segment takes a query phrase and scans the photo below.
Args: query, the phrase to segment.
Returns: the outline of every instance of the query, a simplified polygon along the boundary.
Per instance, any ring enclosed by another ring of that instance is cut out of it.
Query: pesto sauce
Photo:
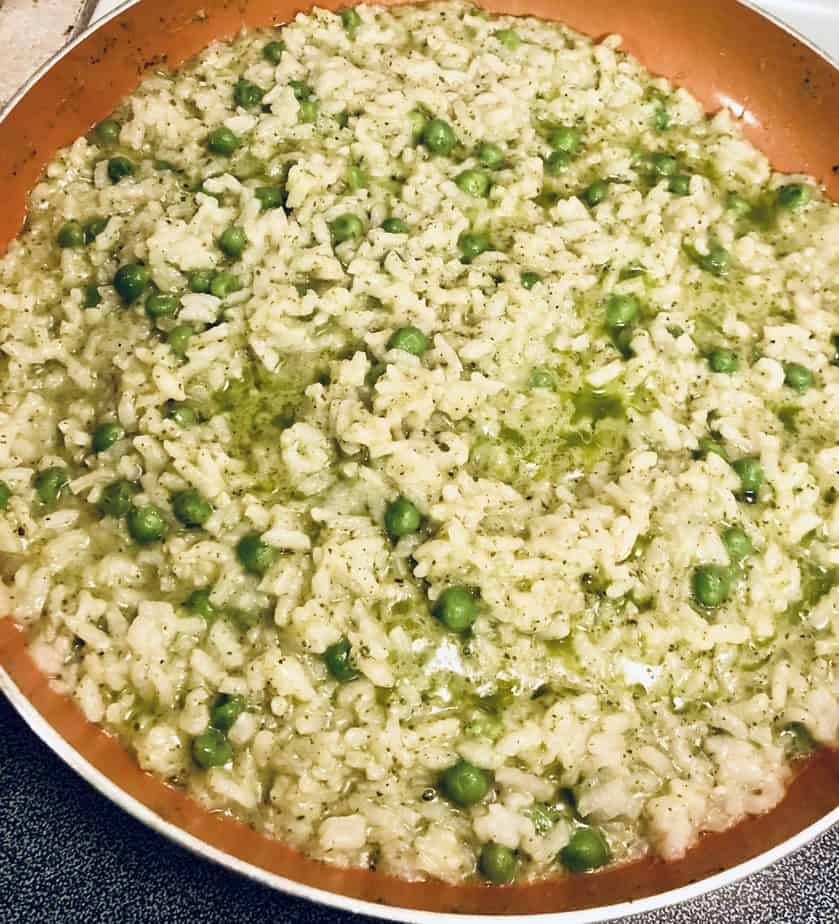
[[[500,427],[497,438],[478,436],[474,442],[469,465],[480,474],[497,477],[524,490],[535,480],[546,479],[556,483],[569,474],[589,471],[599,463],[617,464],[625,447],[627,426],[627,400],[619,394],[591,388],[582,388],[577,392],[538,393],[528,405],[520,409],[506,408],[503,413],[505,424]],[[629,406],[646,407],[652,397],[646,393],[640,393],[629,401]]]
[[[304,416],[309,401],[304,390],[323,376],[326,365],[319,353],[285,355],[277,372],[269,372],[256,357],[250,355],[241,378],[229,381],[224,388],[213,394],[206,416],[226,415],[231,434],[228,450],[232,456],[245,462],[249,472],[258,477],[256,491],[269,495],[290,498],[292,493],[280,450],[280,439],[282,432]]]
[[[572,424],[585,420],[590,420],[592,424],[609,419],[624,419],[626,415],[625,405],[621,397],[601,390],[591,389],[584,389],[570,396],[574,409]]]
[[[805,612],[811,609],[839,583],[839,568],[828,568],[815,562],[808,558],[803,558],[798,561],[801,577],[801,597],[797,605],[799,613]]]

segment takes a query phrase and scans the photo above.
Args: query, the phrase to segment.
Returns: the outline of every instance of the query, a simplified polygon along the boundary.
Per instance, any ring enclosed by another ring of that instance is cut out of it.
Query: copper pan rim
[[[674,905],[698,897],[747,877],[800,849],[839,822],[839,805],[775,846],[731,867],[676,888],[632,900],[574,910],[519,914],[481,913],[427,910],[373,902],[297,881],[230,854],[168,820],[126,791],[90,762],[61,735],[19,688],[0,661],[0,689],[31,731],[59,758],[101,794],[138,821],[196,855],[279,891],[344,911],[387,920],[434,924],[461,922],[508,924],[513,920],[529,924],[548,922],[552,924],[593,924]],[[33,74],[0,111],[0,126],[34,86],[74,49],[102,28],[142,1],[125,0],[120,5],[84,30]],[[760,8],[751,0],[732,0],[739,5],[757,14],[799,42],[838,72],[839,60],[772,14]]]

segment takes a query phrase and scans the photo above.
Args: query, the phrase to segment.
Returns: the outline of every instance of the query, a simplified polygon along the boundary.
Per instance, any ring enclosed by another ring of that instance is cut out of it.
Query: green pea
[[[464,232],[459,238],[458,242],[461,253],[461,262],[465,264],[469,264],[477,257],[481,254],[491,249],[491,244],[488,238],[485,234],[476,232]]]
[[[717,441],[710,437],[701,437],[698,442],[698,455],[703,458],[707,457],[710,454],[716,454],[728,462],[728,456],[724,447]]]
[[[395,349],[402,350],[416,356],[420,356],[424,354],[428,347],[428,340],[425,334],[420,330],[413,326],[406,326],[397,329],[391,336],[387,344],[387,349]]]
[[[477,767],[465,760],[461,759],[442,773],[439,782],[440,791],[446,799],[461,807],[469,807],[479,802],[489,791],[492,785],[492,777],[489,772]]]
[[[596,180],[589,185],[580,195],[580,199],[589,207],[594,207],[602,202],[607,196],[609,189],[609,184],[603,180]]]
[[[353,8],[347,8],[342,10],[340,16],[343,27],[350,37],[353,38],[357,29],[361,26],[362,22],[361,18],[357,11]]]
[[[66,221],[61,227],[56,239],[60,248],[65,249],[72,249],[81,247],[84,243],[84,232],[80,223],[74,220]]]
[[[758,492],[764,481],[764,473],[758,457],[744,457],[733,462],[732,467],[740,479],[743,499],[751,503],[756,502]]]
[[[285,46],[283,42],[279,41],[272,41],[263,46],[262,53],[264,58],[271,63],[276,65],[280,62]]]
[[[726,348],[716,348],[708,355],[708,364],[712,371],[721,374],[731,374],[737,371],[738,365],[738,358],[735,352]]]
[[[568,811],[563,804],[562,811],[559,807],[542,803],[535,803],[529,811],[528,815],[532,821],[537,835],[544,836],[550,832],[554,827],[556,823]]]
[[[395,539],[417,532],[421,524],[421,514],[412,502],[402,495],[388,505],[385,515],[385,526],[391,537]]]
[[[606,323],[611,328],[620,328],[630,325],[635,322],[640,310],[640,302],[634,294],[611,294],[607,300],[606,305]]]
[[[145,305],[145,311],[148,317],[154,320],[163,317],[170,317],[176,314],[178,310],[180,302],[177,296],[165,293],[152,293],[146,298]]]
[[[188,286],[191,292],[196,293],[208,293],[210,290],[210,286],[214,273],[212,269],[201,269],[190,272],[188,279]]]
[[[252,109],[260,105],[265,92],[261,87],[241,77],[234,86],[234,100],[237,105],[245,109]]]
[[[192,753],[193,759],[198,766],[204,769],[223,766],[232,759],[232,748],[224,733],[210,726],[206,731],[195,738],[192,744]]]
[[[494,37],[506,48],[510,51],[514,51],[521,45],[521,39],[517,32],[511,29],[502,29],[494,32]]]
[[[433,609],[433,614],[446,628],[456,632],[465,632],[472,626],[478,616],[478,607],[474,598],[467,588],[461,585],[452,585],[444,590],[438,597]]]
[[[123,439],[126,434],[124,428],[117,423],[111,422],[107,422],[97,426],[93,433],[92,440],[92,451],[95,453],[100,453],[105,451],[112,447],[115,443]]]
[[[396,217],[391,217],[386,219],[382,224],[382,229],[388,233],[395,234],[405,234],[409,233],[409,226],[403,220]]]
[[[728,251],[720,245],[713,245],[706,254],[699,255],[699,264],[702,269],[718,277],[724,277],[728,275],[730,268],[731,257]]]
[[[223,299],[229,295],[241,289],[241,283],[238,277],[234,274],[228,271],[221,271],[213,274],[210,286],[210,293],[216,297]]]
[[[633,336],[633,325],[627,325],[625,326],[615,326],[608,329],[609,336],[613,344],[623,358],[627,360],[631,358],[635,355],[631,345]]]
[[[499,717],[487,713],[480,709],[478,709],[472,714],[471,719],[465,729],[468,735],[477,738],[484,738],[493,741],[500,737],[503,731],[503,723]]]
[[[454,180],[459,189],[468,195],[477,198],[486,197],[488,193],[490,184],[488,176],[482,171],[474,168],[465,170],[456,176]]]
[[[732,192],[726,196],[726,209],[734,214],[737,218],[747,216],[751,210],[751,206],[749,202],[736,193]]]
[[[540,282],[542,277],[538,273],[531,271],[522,272],[520,279],[522,286],[527,290],[531,289]]]
[[[288,84],[291,89],[296,100],[299,102],[307,100],[312,96],[312,89],[309,85],[302,81],[291,79]]]
[[[215,699],[210,711],[210,722],[211,726],[225,733],[229,731],[241,713],[245,710],[246,702],[244,696],[236,694],[227,694],[221,693]]]
[[[722,540],[732,561],[740,561],[750,555],[753,550],[753,544],[748,534],[740,526],[733,526],[726,529],[722,534]]]
[[[45,505],[54,503],[69,480],[69,475],[66,468],[59,466],[54,466],[35,473],[33,480],[33,486],[40,502]]]
[[[576,873],[587,871],[604,866],[609,862],[610,854],[608,845],[602,833],[594,828],[578,828],[559,854],[560,861],[570,871]]]
[[[486,843],[481,849],[478,862],[478,868],[485,879],[494,884],[499,885],[510,883],[514,880],[518,863],[516,852],[504,846],[494,843]]]
[[[677,169],[677,159],[672,155],[664,153],[654,153],[649,155],[648,162],[653,175],[660,178],[669,177],[675,174]]]
[[[356,215],[350,213],[339,216],[329,223],[330,230],[333,242],[337,244],[361,237],[364,233],[364,225],[361,219]]]
[[[543,168],[545,173],[549,176],[557,176],[570,164],[571,160],[570,156],[564,151],[560,150],[555,150],[543,160]]]
[[[282,207],[284,204],[284,193],[282,188],[277,186],[263,186],[255,189],[254,194],[257,199],[260,203],[262,212]]]
[[[166,522],[162,512],[153,506],[149,505],[144,507],[134,507],[128,512],[126,521],[129,534],[138,544],[144,545],[158,541],[163,538],[167,530]]]
[[[118,122],[112,119],[105,119],[97,125],[94,131],[97,140],[104,145],[110,145],[116,143],[119,138],[121,128]]]
[[[218,240],[218,244],[223,253],[227,256],[233,259],[239,258],[242,254],[248,242],[244,229],[238,226],[228,226],[222,233]]]
[[[110,483],[104,488],[99,501],[99,508],[103,514],[119,519],[125,517],[133,507],[133,499],[140,489],[137,485],[124,479],[120,479]]]
[[[781,732],[781,738],[787,746],[787,750],[796,755],[810,754],[816,747],[816,743],[812,734],[806,725],[800,722],[791,722],[784,726]]]
[[[274,562],[276,555],[274,548],[264,542],[259,534],[251,533],[240,539],[236,547],[237,558],[248,573],[260,576],[264,575]]]
[[[119,155],[109,159],[107,166],[107,173],[110,180],[113,184],[117,184],[123,179],[135,173],[135,166],[132,161],[126,157]]]
[[[211,588],[200,588],[193,591],[185,602],[186,609],[211,623],[219,616],[219,610],[211,601]]]
[[[192,427],[199,421],[195,410],[188,402],[182,402],[170,401],[167,405],[166,416],[182,428],[186,429]]]
[[[408,115],[410,126],[412,140],[417,143],[422,139],[425,128],[428,122],[427,117],[421,112],[417,110],[412,110]]]
[[[802,184],[792,183],[779,188],[777,195],[777,202],[779,207],[786,209],[797,209],[802,207],[810,201],[811,197],[811,192],[810,187]]]
[[[144,265],[135,263],[122,266],[116,271],[113,281],[114,288],[122,300],[127,303],[135,301],[142,295],[149,282],[149,271]]]
[[[690,183],[691,179],[690,175],[678,174],[670,177],[668,181],[668,190],[675,195],[680,196],[686,196],[690,194]]]
[[[232,155],[240,145],[240,140],[234,132],[226,127],[223,126],[212,130],[207,136],[206,143],[209,152],[219,155],[228,157]]]
[[[434,154],[447,155],[451,153],[457,144],[457,138],[453,128],[448,122],[438,118],[430,119],[424,126],[422,133],[422,140],[425,146]]]
[[[84,297],[83,304],[86,309],[95,307],[99,305],[101,301],[101,296],[97,284],[89,284],[84,287]]]
[[[541,367],[536,367],[530,372],[529,383],[530,387],[537,389],[554,390],[556,386],[556,380],[554,374],[548,369]]]
[[[503,165],[505,158],[504,152],[498,145],[487,142],[482,142],[478,147],[476,151],[476,156],[481,165],[488,169],[497,169]]]
[[[655,111],[653,118],[653,126],[656,131],[662,132],[667,130],[670,126],[671,119],[668,111],[664,106],[659,106]]]
[[[351,659],[351,647],[348,639],[342,638],[337,642],[327,647],[323,655],[323,659],[330,674],[333,678],[341,683],[347,683],[361,676],[353,665]]]
[[[695,569],[692,578],[692,589],[695,600],[705,608],[716,608],[727,600],[731,592],[731,573],[729,569],[719,565],[710,564],[700,566]]]
[[[353,192],[363,188],[367,185],[367,176],[365,171],[360,167],[356,165],[350,165],[347,170],[346,178],[348,186]]]
[[[576,154],[580,148],[581,140],[579,132],[575,127],[566,125],[560,125],[552,129],[548,137],[548,144],[557,151],[561,151],[571,156]]]
[[[814,383],[814,377],[812,372],[802,365],[795,363],[786,363],[784,366],[784,381],[787,386],[800,393],[807,391]]]
[[[212,506],[197,490],[188,489],[175,493],[172,498],[172,509],[177,519],[186,527],[193,528],[202,526],[212,514],[213,510]]]
[[[167,341],[173,353],[177,356],[184,357],[189,345],[189,341],[195,332],[191,325],[185,324],[181,324],[173,328],[167,335]]]
[[[316,122],[318,114],[318,104],[316,100],[311,99],[307,99],[300,102],[299,107],[299,121],[305,124],[311,124]]]
[[[104,231],[107,226],[109,219],[103,216],[94,216],[85,223],[84,228],[84,242],[87,244],[91,243]]]
[[[335,114],[335,120],[340,128],[346,128],[348,124],[349,120],[349,114],[346,109],[345,109]]]

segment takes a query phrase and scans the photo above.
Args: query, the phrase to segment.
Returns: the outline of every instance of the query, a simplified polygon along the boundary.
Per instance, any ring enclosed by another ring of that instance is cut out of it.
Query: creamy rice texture
[[[337,15],[317,9],[280,30],[213,45],[179,72],[150,76],[104,126],[60,153],[33,192],[27,226],[0,263],[0,553],[0,607],[25,625],[36,661],[84,710],[134,750],[142,767],[311,855],[409,877],[520,879],[562,874],[651,853],[676,860],[707,830],[719,830],[778,803],[801,752],[839,743],[839,588],[839,485],[837,323],[839,212],[807,177],[778,176],[726,111],[707,119],[697,102],[621,53],[617,37],[595,44],[557,24],[489,15],[454,3]]]

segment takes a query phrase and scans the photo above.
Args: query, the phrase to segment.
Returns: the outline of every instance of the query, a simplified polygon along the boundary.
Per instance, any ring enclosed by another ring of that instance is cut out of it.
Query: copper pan
[[[27,653],[22,633],[10,617],[0,620],[0,686],[38,735],[83,776],[129,812],[190,849],[277,888],[349,910],[414,922],[466,916],[551,915],[552,924],[581,924],[674,903],[738,878],[797,848],[839,819],[839,752],[824,752],[802,765],[783,802],[770,813],[748,819],[725,833],[705,835],[681,862],[646,860],[592,874],[508,887],[406,882],[372,871],[342,869],[313,860],[234,821],[205,811],[182,793],[145,774],[113,738],[86,721],[76,706],[52,690]],[[746,133],[780,170],[813,174],[835,199],[839,193],[839,72],[825,57],[771,21],[735,0],[507,0],[482,0],[489,10],[561,20],[592,37],[619,32],[627,49],[651,70],[688,89],[712,112],[724,105],[743,117]],[[233,36],[242,26],[257,27],[283,23],[312,4],[293,0],[139,0],[86,33],[42,70],[6,110],[0,123],[0,252],[22,226],[27,195],[54,154],[112,111],[146,74],[162,66],[175,67],[213,40]],[[320,6],[337,8],[341,0],[321,0]]]

